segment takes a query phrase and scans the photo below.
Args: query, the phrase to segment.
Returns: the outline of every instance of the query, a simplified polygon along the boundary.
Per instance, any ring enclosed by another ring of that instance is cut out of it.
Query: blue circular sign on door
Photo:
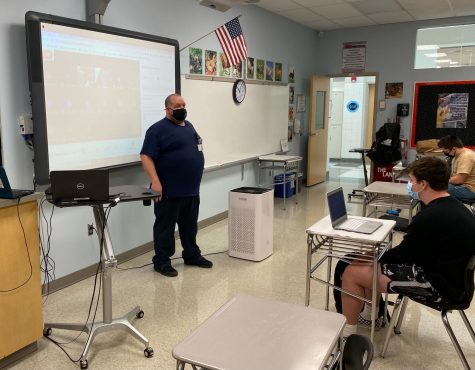
[[[353,100],[352,100],[348,102],[346,106],[348,111],[350,112],[354,112],[358,111],[359,107],[359,103],[357,101]]]

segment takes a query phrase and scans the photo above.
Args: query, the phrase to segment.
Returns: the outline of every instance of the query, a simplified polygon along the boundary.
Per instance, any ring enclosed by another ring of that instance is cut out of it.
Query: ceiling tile
[[[475,15],[475,1],[473,0],[450,0],[453,9],[456,16],[460,16]]]
[[[275,12],[300,8],[300,6],[290,0],[260,0],[256,5],[260,7],[268,10],[272,12]]]
[[[356,1],[351,4],[364,14],[370,14],[388,12],[394,11],[398,11],[402,10],[400,5],[394,0],[359,0],[361,1]]]
[[[335,19],[334,22],[345,28],[360,27],[375,25],[376,23],[367,17],[365,16],[355,16],[357,17],[352,17]]]
[[[414,19],[419,20],[435,19],[439,18],[452,17],[454,16],[453,12],[448,12],[445,10],[438,8],[431,8],[425,9],[427,8],[423,9],[411,9],[407,11]]]
[[[317,15],[305,8],[298,8],[300,9],[288,10],[276,13],[280,15],[298,22],[303,21],[308,21],[318,17]]]
[[[425,10],[429,11],[434,8],[443,9],[448,12],[452,11],[448,1],[449,0],[397,0],[403,8],[408,10],[417,9]]]
[[[350,5],[345,3],[338,4],[326,5],[322,6],[314,7],[309,8],[316,13],[331,20],[341,18],[346,18],[359,16],[363,15],[359,11]]]
[[[344,3],[344,0],[291,0],[294,2],[302,6],[307,7],[312,7],[326,5],[341,3]]]
[[[306,26],[312,28],[318,31],[324,31],[333,30],[341,28],[342,27],[328,20],[321,18],[316,18],[316,19],[309,21],[301,22]]]
[[[416,20],[407,12],[405,11],[395,11],[393,12],[385,12],[370,14],[367,15],[368,17],[378,24],[386,24],[390,23],[407,22]]]

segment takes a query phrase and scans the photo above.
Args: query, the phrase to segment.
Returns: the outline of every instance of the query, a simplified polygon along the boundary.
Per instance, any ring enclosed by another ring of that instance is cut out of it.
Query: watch
[[[233,100],[238,104],[242,103],[245,97],[246,93],[246,85],[244,80],[241,79],[237,79],[233,85],[232,93],[233,97]]]

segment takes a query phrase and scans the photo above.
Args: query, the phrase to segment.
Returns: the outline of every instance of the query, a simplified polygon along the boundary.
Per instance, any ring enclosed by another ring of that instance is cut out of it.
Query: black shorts
[[[411,298],[423,301],[436,302],[441,301],[441,296],[426,278],[424,272],[421,267],[409,264],[382,264],[381,269],[382,273],[392,280],[387,284],[387,291],[390,293],[402,294]]]

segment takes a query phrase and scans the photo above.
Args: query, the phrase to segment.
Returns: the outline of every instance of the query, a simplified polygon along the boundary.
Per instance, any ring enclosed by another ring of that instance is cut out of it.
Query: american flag
[[[224,52],[229,60],[231,65],[234,66],[238,65],[240,61],[246,59],[247,55],[247,47],[238,18],[235,18],[230,21],[226,23],[222,26],[215,30],[215,32],[220,42]]]

